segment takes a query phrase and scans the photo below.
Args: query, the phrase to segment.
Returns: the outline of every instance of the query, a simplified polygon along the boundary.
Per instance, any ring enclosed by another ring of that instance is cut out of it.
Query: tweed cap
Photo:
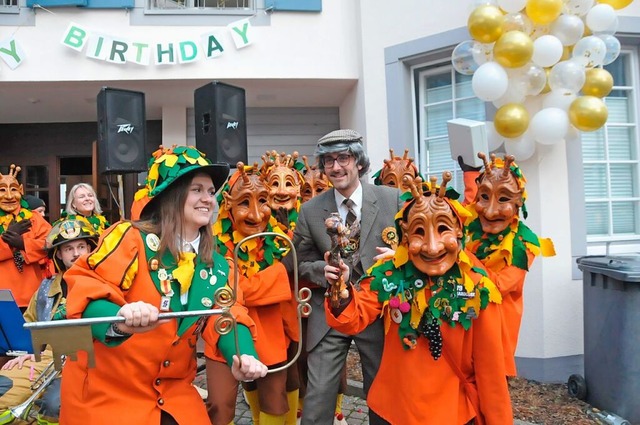
[[[317,143],[319,147],[333,144],[338,143],[348,143],[357,142],[362,144],[363,138],[357,131],[349,129],[340,129],[331,132],[319,139]]]

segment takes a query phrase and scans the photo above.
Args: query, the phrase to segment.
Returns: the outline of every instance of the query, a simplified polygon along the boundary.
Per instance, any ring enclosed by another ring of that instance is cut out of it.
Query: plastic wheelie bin
[[[626,255],[624,256],[585,256],[577,259],[578,266],[583,272],[584,336],[584,377],[572,374],[568,383],[569,391],[572,395],[585,399],[592,406],[615,413],[634,424],[640,423],[640,255]]]

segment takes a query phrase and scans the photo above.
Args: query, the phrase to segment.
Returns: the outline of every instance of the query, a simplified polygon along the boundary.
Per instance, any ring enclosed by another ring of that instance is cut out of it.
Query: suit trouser
[[[330,328],[322,339],[308,354],[308,379],[301,425],[332,425],[334,418],[334,410],[340,379],[340,375],[353,339],[359,351],[363,376],[363,388],[366,396],[381,362],[384,339],[382,320],[378,319],[362,332],[354,336],[348,336]],[[370,414],[370,424],[377,424],[377,415]]]

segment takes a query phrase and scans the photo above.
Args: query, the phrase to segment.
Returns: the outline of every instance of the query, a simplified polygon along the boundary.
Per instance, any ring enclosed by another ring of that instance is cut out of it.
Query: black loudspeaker
[[[146,141],[146,128],[145,97],[144,93],[140,92],[103,87],[97,97],[98,141],[98,169],[100,173],[113,174],[137,173],[147,171],[147,155],[145,151]]]
[[[195,90],[194,95],[195,122],[196,132],[196,148],[206,154],[207,158],[214,162],[225,162],[234,167],[237,162],[241,161],[247,164],[248,159],[247,146],[245,89],[214,81]]]

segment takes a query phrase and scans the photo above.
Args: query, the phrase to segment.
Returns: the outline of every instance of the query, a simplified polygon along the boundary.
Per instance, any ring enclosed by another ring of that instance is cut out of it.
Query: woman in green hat
[[[231,367],[234,377],[239,380],[252,380],[266,375],[266,368],[257,358],[253,344],[253,324],[244,307],[237,303],[230,308],[238,323],[237,338],[240,356],[236,355],[235,332],[221,335],[215,331],[218,316],[208,319],[193,317],[164,321],[158,321],[158,312],[197,310],[219,308],[226,300],[215,295],[217,290],[233,287],[229,277],[234,275],[233,265],[215,252],[211,225],[215,207],[215,192],[228,176],[229,164],[213,164],[193,147],[175,147],[156,150],[150,161],[146,185],[136,197],[142,206],[139,220],[119,222],[104,233],[96,250],[88,256],[79,259],[66,276],[71,289],[67,301],[68,318],[85,317],[124,316],[123,323],[92,325],[96,368],[88,368],[87,357],[80,354],[76,361],[68,359],[63,372],[61,423],[69,425],[128,423],[170,425],[176,424],[209,425],[206,407],[196,389],[191,385],[196,373],[195,347],[200,334],[207,343],[218,347]],[[209,382],[210,391],[216,385]]]

